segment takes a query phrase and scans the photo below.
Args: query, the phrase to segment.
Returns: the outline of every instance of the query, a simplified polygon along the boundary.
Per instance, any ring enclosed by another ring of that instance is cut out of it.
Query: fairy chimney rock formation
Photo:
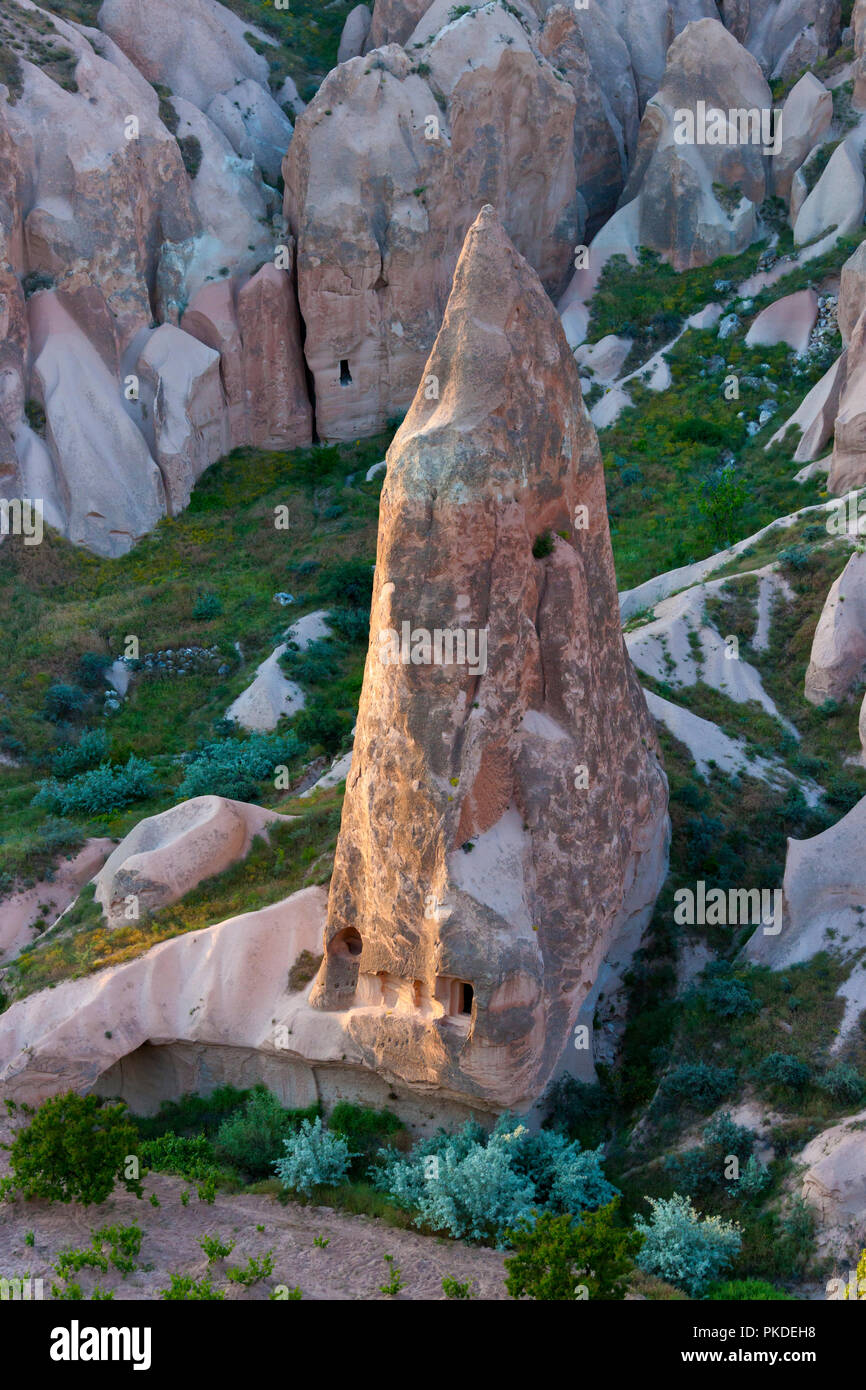
[[[484,207],[466,235],[445,316],[413,404],[389,451],[381,510],[368,656],[325,928],[325,957],[310,999],[318,1008],[344,1010],[345,1027],[369,1066],[390,1079],[493,1107],[527,1105],[539,1095],[571,1040],[570,1033],[610,948],[648,917],[666,868],[667,792],[653,725],[622,639],[599,445],[581,398],[578,373],[555,311],[536,274],[514,248],[492,207]]]

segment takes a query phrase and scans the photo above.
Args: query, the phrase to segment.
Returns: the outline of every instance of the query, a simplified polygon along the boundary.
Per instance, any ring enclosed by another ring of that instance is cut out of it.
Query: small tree
[[[636,1260],[640,1268],[682,1288],[693,1297],[699,1296],[710,1283],[715,1282],[737,1255],[741,1245],[740,1227],[735,1223],[729,1223],[717,1216],[702,1218],[687,1197],[674,1193],[670,1199],[647,1199],[653,1211],[649,1224],[639,1217],[635,1224],[645,1241]]]
[[[346,1179],[350,1162],[354,1156],[343,1138],[332,1134],[322,1126],[322,1121],[318,1117],[311,1123],[307,1118],[303,1121],[297,1133],[284,1140],[285,1157],[274,1163],[276,1174],[286,1188],[308,1195],[314,1187],[321,1185],[338,1185]]]
[[[9,1147],[12,1174],[10,1189],[18,1191],[27,1200],[38,1199],[68,1203],[74,1201],[87,1205],[104,1201],[113,1190],[116,1181],[122,1181],[127,1190],[141,1198],[143,1189],[137,1178],[126,1177],[124,1171],[127,1159],[138,1151],[139,1135],[128,1118],[125,1101],[110,1106],[94,1095],[81,1096],[72,1092],[48,1099],[34,1114],[29,1124],[20,1129]]]
[[[743,511],[747,495],[744,483],[738,478],[732,465],[727,465],[716,475],[705,482],[697,499],[697,506],[705,521],[713,544],[722,545],[730,544],[736,537],[735,533]]]
[[[616,1198],[597,1211],[584,1213],[576,1225],[569,1213],[557,1215],[547,1211],[540,1214],[534,1224],[525,1221],[519,1229],[508,1232],[508,1238],[516,1251],[504,1261],[507,1270],[506,1289],[511,1297],[528,1296],[537,1300],[577,1300],[579,1289],[584,1288],[589,1299],[622,1300],[642,1241],[639,1233],[614,1225],[620,1199]]]

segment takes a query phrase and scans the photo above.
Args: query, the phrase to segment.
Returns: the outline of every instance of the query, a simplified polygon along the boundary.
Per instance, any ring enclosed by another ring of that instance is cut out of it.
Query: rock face
[[[797,212],[794,224],[794,245],[803,245],[834,229],[836,236],[848,235],[861,225],[866,207],[866,182],[864,178],[858,141],[848,138],[834,151],[818,181]]]
[[[852,16],[855,55],[853,99],[855,106],[862,110],[866,107],[866,0],[855,0]]]
[[[371,12],[366,4],[358,4],[348,15],[343,29],[338,49],[337,58],[339,64],[362,54],[370,31],[371,21]]]
[[[339,1013],[367,1065],[404,1083],[495,1107],[526,1105],[538,1096],[556,1066],[604,961],[624,934],[640,932],[666,869],[666,788],[651,720],[621,638],[599,447],[581,402],[578,373],[553,307],[491,208],[483,209],[468,234],[441,329],[424,373],[440,379],[440,399],[428,400],[422,385],[391,447],[382,498],[370,644],[330,896],[323,965],[310,1002]]]
[[[756,316],[745,337],[747,346],[774,346],[784,342],[796,352],[805,352],[818,315],[818,298],[814,290],[810,288],[784,297],[774,302]]]
[[[833,438],[834,427],[847,371],[847,351],[842,353],[833,365],[810,391],[797,409],[766,445],[765,450],[782,440],[789,426],[798,426],[802,433],[793,455],[793,461],[800,463],[808,463],[820,458],[826,446]]]
[[[137,916],[157,910],[179,900],[202,880],[219,873],[246,855],[255,836],[275,822],[290,819],[253,805],[215,796],[201,796],[181,803],[158,815],[141,820],[111,853],[97,877],[96,897],[110,926],[120,926],[129,920],[126,907],[131,896],[137,900]]]
[[[170,324],[163,324],[150,336],[138,363],[142,395],[154,433],[154,454],[163,477],[169,515],[177,515],[188,503],[193,486],[209,464],[226,452],[229,444],[225,404],[219,372],[219,355],[188,334]]]
[[[794,86],[782,106],[781,126],[782,132],[780,151],[772,158],[772,175],[773,193],[788,200],[794,174],[828,130],[833,116],[832,94],[813,73],[807,72]]]
[[[866,1166],[863,1161],[863,1129],[866,1124],[866,1112],[861,1112],[823,1131],[808,1143],[797,1157],[798,1170],[803,1164],[802,1196],[815,1210],[819,1219],[818,1239],[821,1252],[850,1260],[850,1267],[854,1269],[866,1237]]]
[[[203,286],[183,316],[182,328],[219,354],[222,385],[226,401],[230,446],[250,445],[263,448],[291,448],[309,444],[312,439],[312,409],[305,381],[300,324],[291,274],[268,262],[238,290],[236,282],[225,280]]]
[[[296,238],[299,303],[306,328],[306,356],[315,384],[317,430],[323,439],[348,439],[377,430],[409,404],[441,320],[453,270],[466,230],[482,204],[494,200],[517,247],[538,271],[551,295],[564,289],[582,224],[574,159],[575,93],[535,49],[526,31],[510,12],[491,6],[450,21],[448,0],[436,0],[409,43],[423,45],[423,65],[393,44],[335,68],[299,120],[284,164],[286,217]]]
[[[866,242],[861,242],[855,251],[842,267],[837,308],[837,321],[843,342],[847,347],[857,322],[866,306]]]
[[[810,66],[818,59],[833,51],[839,39],[841,9],[840,0],[720,0],[719,6],[724,23],[757,59],[765,72],[773,78],[787,78]]]
[[[836,416],[834,446],[828,479],[828,489],[835,493],[843,493],[862,484],[866,479],[866,310],[858,320],[852,335],[847,353],[845,382]]]
[[[706,264],[721,255],[742,251],[756,235],[756,209],[766,194],[763,142],[741,143],[726,114],[745,109],[756,112],[769,111],[773,105],[770,90],[754,58],[713,18],[688,24],[669,49],[663,83],[647,105],[640,126],[637,154],[616,215],[604,232],[610,238],[614,223],[627,219],[632,243],[655,249],[678,270]],[[725,112],[725,143],[701,142],[706,134],[700,112]],[[694,114],[694,130],[690,130],[677,114],[686,111]],[[717,196],[721,189],[728,205],[724,207]]]
[[[860,676],[866,663],[866,554],[854,553],[842,573],[830,589],[815,632],[805,684],[805,698],[816,705],[828,699],[840,699]]]

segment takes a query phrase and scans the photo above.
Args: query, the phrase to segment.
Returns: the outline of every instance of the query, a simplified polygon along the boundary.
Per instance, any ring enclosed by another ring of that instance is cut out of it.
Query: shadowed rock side
[[[511,244],[492,208],[485,207],[467,234],[444,319],[415,400],[391,447],[382,498],[370,644],[330,897],[323,965],[310,1000],[321,1008],[344,1010],[345,1027],[371,1067],[400,1081],[500,1106],[526,1104],[542,1092],[605,957],[627,923],[644,925],[667,865],[666,785],[651,719],[625,650],[620,628],[600,454],[560,322],[536,275]],[[405,622],[413,631],[416,656],[428,657],[420,633],[448,630],[486,636],[486,664],[389,662]],[[437,378],[439,399],[426,398]]]

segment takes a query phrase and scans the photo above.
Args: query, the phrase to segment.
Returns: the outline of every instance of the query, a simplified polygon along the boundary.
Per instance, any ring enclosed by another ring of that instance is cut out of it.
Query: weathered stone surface
[[[866,554],[854,553],[842,573],[830,588],[814,636],[805,684],[805,697],[813,704],[819,704],[828,699],[841,699],[860,676],[866,663]]]
[[[781,149],[772,158],[772,183],[774,195],[789,199],[793,176],[812,149],[827,132],[833,117],[832,93],[810,72],[806,72],[789,93],[781,109]]]
[[[364,51],[371,24],[371,12],[367,4],[358,4],[349,14],[346,19],[338,48],[337,61],[341,63],[361,55]]]
[[[264,448],[292,448],[308,444],[312,441],[312,409],[307,390],[299,318],[291,275],[268,262],[237,291],[235,282],[223,280],[203,286],[182,318],[183,329],[220,354],[220,372],[228,410],[231,446],[248,445]]]
[[[794,228],[794,245],[803,245],[834,229],[836,236],[848,235],[861,225],[866,207],[866,187],[858,143],[849,137],[834,151],[818,181],[797,212]]]
[[[267,89],[268,75],[267,59],[255,51],[243,37],[253,27],[215,0],[185,0],[181,8],[170,0],[104,0],[99,13],[99,27],[111,37],[148,81],[158,83],[205,111],[215,94],[232,89],[237,83],[250,79]],[[259,30],[259,39],[267,39]]]
[[[433,0],[375,0],[372,13],[371,26],[366,48],[368,50],[395,43],[404,44],[431,4]]]
[[[301,313],[306,325],[306,356],[315,384],[317,427],[322,439],[346,439],[374,431],[408,406],[440,322],[462,238],[482,203],[494,200],[515,243],[540,273],[551,294],[564,288],[580,226],[573,146],[575,99],[571,88],[532,47],[524,29],[510,13],[492,7],[458,19],[436,28],[435,5],[423,21],[434,29],[424,48],[425,77],[394,44],[337,67],[299,120],[284,164],[286,217],[298,243],[297,272]]]
[[[723,22],[756,58],[765,72],[773,78],[793,76],[819,58],[832,52],[838,43],[841,11],[840,0],[718,0]]]
[[[860,244],[852,255],[844,264],[841,271],[840,284],[837,306],[837,320],[843,343],[848,346],[857,322],[866,307],[866,240]]]
[[[595,47],[587,42],[582,31],[583,16],[570,6],[556,5],[549,11],[538,39],[539,48],[557,72],[565,75],[575,93],[574,144],[577,184],[587,209],[586,235],[591,236],[614,209],[627,177],[628,161],[626,132],[632,142],[636,133],[636,98],[631,84],[632,107],[620,120],[603,88],[604,74],[597,73],[593,59]]]
[[[677,111],[697,112],[699,100],[710,110],[770,110],[772,97],[758,64],[716,20],[704,19],[688,25],[669,47],[663,84],[646,106],[640,128],[636,158],[621,200],[618,218],[626,217],[626,208],[635,200],[638,208],[631,211],[637,244],[653,248],[679,269],[706,264],[720,255],[742,251],[754,237],[757,225],[755,207],[762,202],[767,188],[762,144],[678,142]],[[741,191],[740,204],[729,211],[718,201],[714,185]]]
[[[846,376],[835,423],[834,447],[828,478],[828,490],[835,493],[843,493],[866,482],[866,309],[857,321],[847,352]]]
[[[218,93],[207,107],[207,114],[229,140],[234,150],[241,158],[250,159],[260,168],[269,183],[276,185],[281,171],[282,160],[292,136],[292,124],[267,90],[254,80],[247,78],[228,91]]]
[[[152,429],[154,454],[162,473],[169,515],[176,515],[187,506],[193,485],[209,465],[229,450],[229,436],[226,404],[220,379],[218,354],[184,331],[170,324],[163,324],[150,336],[138,362],[143,401],[147,407],[147,425]]]
[[[290,819],[253,805],[216,796],[201,796],[183,802],[159,814],[140,821],[111,853],[96,877],[96,897],[110,926],[120,926],[129,920],[128,899],[133,896],[139,916],[175,903],[205,878],[212,877],[246,856],[256,835],[262,833],[270,823]]]
[[[866,1237],[866,1169],[863,1131],[866,1126],[866,1110],[824,1130],[808,1143],[796,1159],[797,1170],[802,1172],[802,1196],[814,1209],[818,1219],[817,1235],[820,1253],[846,1259],[850,1269],[854,1271]],[[847,1283],[847,1270],[844,1266],[839,1282]]]
[[[309,444],[312,439],[312,410],[307,388],[297,304],[290,275],[268,262],[247,282],[238,295],[238,319],[243,348],[244,396],[249,443],[262,448],[293,448]]]
[[[599,446],[580,400],[578,372],[553,307],[490,208],[484,208],[468,233],[441,331],[425,369],[442,383],[439,401],[427,400],[422,385],[390,450],[381,508],[369,651],[329,903],[325,961],[310,1002],[340,1012],[367,1065],[408,1084],[498,1107],[529,1104],[545,1086],[616,939],[639,933],[666,869],[666,785],[648,712],[621,638]],[[423,643],[437,631],[463,631],[467,660],[441,661]],[[382,661],[406,622],[414,633],[419,664]],[[473,633],[478,656],[483,631],[487,661],[471,662]]]
[[[852,17],[855,57],[853,73],[853,104],[860,109],[866,108],[866,0],[855,0]]]
[[[100,353],[72,317],[58,292],[41,292],[29,300],[29,317],[33,356],[33,394],[45,406],[46,438],[57,482],[43,477],[54,506],[62,509],[61,527],[73,542],[110,556],[125,553],[136,540],[153,528],[165,513],[165,494],[161,475],[139,430],[124,409],[121,387]],[[44,496],[43,491],[32,491],[28,496]]]
[[[75,27],[58,18],[53,22],[64,43],[77,57],[75,75],[78,91],[67,91],[31,62],[22,61],[23,90],[15,104],[2,103],[0,118],[14,143],[21,172],[23,239],[22,274],[38,274],[69,292],[93,285],[105,300],[116,323],[118,339],[122,347],[152,318],[149,294],[165,244],[181,241],[195,233],[198,223],[178,145],[158,118],[158,96],[137,72],[101,56]],[[127,139],[129,114],[135,115],[139,126],[137,139]],[[94,39],[110,57],[114,44],[94,33]]]
[[[626,0],[598,0],[597,6],[606,16],[626,43],[630,56],[641,108],[658,89],[665,71],[666,56],[673,41],[690,22],[708,18],[718,20],[718,10],[713,0],[647,0],[638,7]]]
[[[764,449],[768,449],[782,440],[789,426],[799,426],[802,433],[793,455],[793,462],[808,463],[818,459],[833,436],[835,422],[847,371],[847,351],[842,353],[833,365],[808,393],[799,407],[772,437]]]
[[[783,297],[770,305],[756,316],[746,335],[746,345],[773,346],[784,343],[797,352],[806,351],[818,313],[818,298],[813,289],[809,288]]]

